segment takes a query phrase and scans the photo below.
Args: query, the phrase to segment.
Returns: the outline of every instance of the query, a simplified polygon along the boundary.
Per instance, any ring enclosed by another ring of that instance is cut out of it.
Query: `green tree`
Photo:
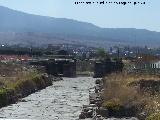
[[[106,59],[108,56],[107,51],[106,53],[105,49],[101,48],[98,48],[96,53],[98,58],[101,59]]]

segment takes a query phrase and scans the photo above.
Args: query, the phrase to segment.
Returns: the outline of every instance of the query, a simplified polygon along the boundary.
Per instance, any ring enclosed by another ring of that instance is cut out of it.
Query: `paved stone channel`
[[[81,107],[85,104],[89,104],[89,89],[93,87],[94,87],[94,85],[95,79],[91,77],[79,77],[77,78],[66,78],[65,77],[63,81],[54,82],[52,86],[48,87],[45,89],[35,93],[27,97],[22,100],[24,102],[19,102],[16,104],[11,105],[0,109],[0,118],[19,119],[33,119],[42,120],[46,119],[53,120],[77,120],[81,111]]]
[[[88,105],[89,103],[89,89],[94,87],[95,85],[95,79],[91,77],[78,77],[76,78],[63,78],[64,80],[62,81],[54,82],[52,86],[48,87],[45,89],[28,96],[21,101],[16,104],[11,105],[0,109],[0,119],[6,118],[11,119],[26,119],[47,120],[78,120],[83,105]],[[119,119],[110,118],[106,120],[137,120],[135,119]],[[92,120],[90,119],[85,119],[88,120]]]

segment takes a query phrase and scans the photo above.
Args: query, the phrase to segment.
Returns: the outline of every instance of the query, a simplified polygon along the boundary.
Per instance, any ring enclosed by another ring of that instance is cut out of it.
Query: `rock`
[[[88,110],[87,114],[86,112],[86,117],[88,118],[92,118],[93,110]]]
[[[63,78],[61,77],[55,77],[51,76],[53,77],[53,81],[56,81],[54,82],[59,81],[63,80]]]
[[[96,120],[103,120],[103,117],[101,115],[97,115],[96,118]]]
[[[20,102],[28,102],[24,99],[21,99]]]
[[[104,108],[105,107],[100,107],[97,111],[97,113],[101,115],[103,117],[108,117],[108,109]]]
[[[81,112],[80,116],[79,114],[79,119],[85,119],[86,118],[86,114],[83,112]]]
[[[96,116],[97,110],[102,104],[102,98],[100,94],[99,94],[100,92],[103,88],[103,81],[101,79],[97,79],[95,82],[96,86],[91,90],[93,91],[89,90],[89,97],[90,105],[84,105],[83,107],[83,111],[80,115],[80,118],[84,118],[82,119],[89,118],[93,118],[93,119],[95,118],[97,120],[101,120],[103,119],[101,115],[97,116],[99,117]],[[99,113],[102,113],[99,111],[98,109]],[[106,112],[105,110],[106,114],[108,111]],[[105,114],[104,112],[103,114]]]
[[[139,120],[145,120],[147,117],[147,113],[146,112],[142,112],[137,116]]]
[[[99,79],[98,78],[95,82],[95,84],[101,84],[101,80]]]

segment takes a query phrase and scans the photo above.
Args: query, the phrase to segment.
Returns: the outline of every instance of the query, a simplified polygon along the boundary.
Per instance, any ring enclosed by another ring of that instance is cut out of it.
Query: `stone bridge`
[[[67,59],[61,58],[58,58],[54,59],[50,59],[42,60],[34,61],[30,62],[31,65],[42,66],[44,66],[47,73],[55,76],[68,77],[76,77],[76,60],[74,59]]]
[[[124,66],[123,62],[121,61],[123,60],[114,59],[116,60],[107,59],[105,60],[95,62],[94,73],[94,77],[104,77],[104,76],[113,72],[121,72]]]

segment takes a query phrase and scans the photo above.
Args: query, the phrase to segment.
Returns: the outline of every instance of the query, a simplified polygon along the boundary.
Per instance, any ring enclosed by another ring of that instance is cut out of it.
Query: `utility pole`
[[[120,50],[118,45],[117,50],[117,57],[119,61],[120,55]]]

